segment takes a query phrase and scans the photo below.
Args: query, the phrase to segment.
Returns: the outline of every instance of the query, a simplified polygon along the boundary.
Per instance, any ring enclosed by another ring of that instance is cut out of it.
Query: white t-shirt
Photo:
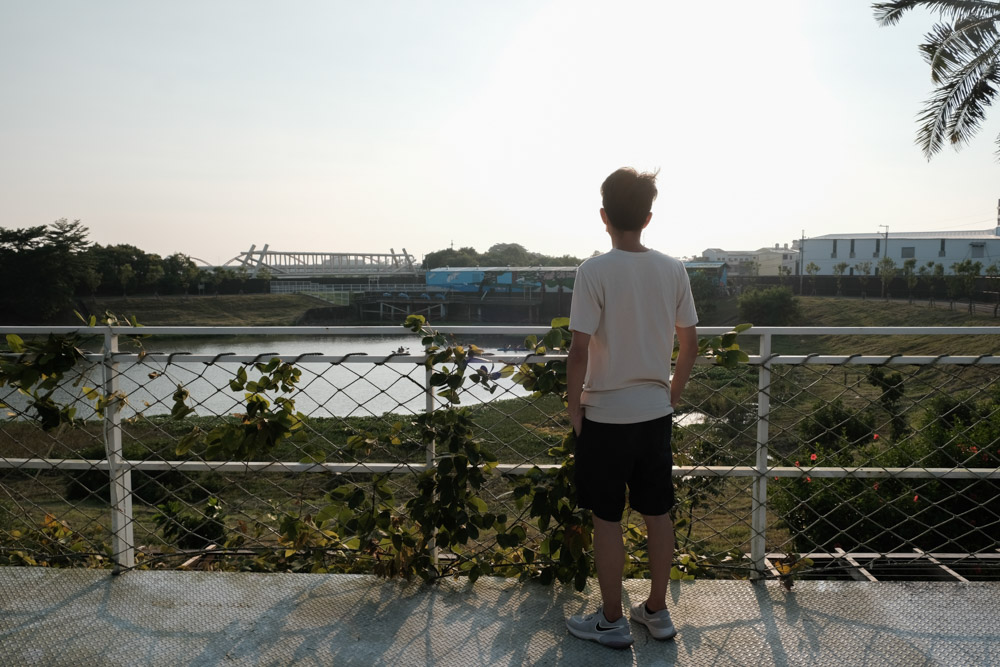
[[[588,351],[588,364],[581,400],[587,420],[606,423],[636,423],[659,418],[672,413],[669,389],[675,328],[697,325],[697,316],[687,273],[682,262],[657,251],[631,252],[614,249],[606,253],[586,260],[577,270],[571,305],[570,329],[591,335]]]

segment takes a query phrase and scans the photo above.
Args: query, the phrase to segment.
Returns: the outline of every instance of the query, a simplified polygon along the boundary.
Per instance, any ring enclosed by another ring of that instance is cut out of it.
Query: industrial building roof
[[[914,232],[888,232],[888,239],[939,239],[1000,238],[997,233],[999,228],[993,228],[986,230],[944,231]],[[886,233],[840,233],[806,238],[806,241],[812,240],[873,239],[886,238]]]

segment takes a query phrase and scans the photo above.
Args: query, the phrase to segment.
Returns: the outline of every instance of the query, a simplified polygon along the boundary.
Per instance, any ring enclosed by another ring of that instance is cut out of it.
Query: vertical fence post
[[[771,355],[771,334],[765,334],[760,339],[759,354],[762,360],[759,371],[757,400],[758,404],[756,470],[752,490],[752,515],[751,558],[754,570],[751,574],[751,579],[761,579],[765,570],[767,511],[767,478],[771,371],[768,359]]]
[[[431,385],[432,368],[425,365],[425,412],[429,416],[433,413],[435,406],[434,407],[433,389]],[[435,465],[435,443],[432,439],[426,446],[426,466],[427,470],[433,469]],[[432,566],[437,569],[438,561],[438,549],[436,544],[436,540],[432,538],[429,543],[429,554]]]
[[[114,361],[114,354],[118,352],[118,335],[109,329],[104,336],[104,361],[103,365],[104,393],[107,398],[103,423],[104,429],[105,452],[109,467],[112,533],[112,544],[115,563],[114,572],[118,573],[124,568],[132,568],[135,564],[133,525],[131,469],[123,463],[121,419],[120,413],[121,403],[119,396],[119,374],[118,363]]]

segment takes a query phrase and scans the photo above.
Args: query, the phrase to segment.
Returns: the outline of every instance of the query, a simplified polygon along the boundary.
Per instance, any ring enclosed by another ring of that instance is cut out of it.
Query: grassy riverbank
[[[908,303],[904,300],[859,299],[831,297],[800,297],[799,301],[802,317],[796,325],[814,327],[969,327],[1000,326],[1000,320],[987,314],[968,314],[966,304],[955,304],[955,310],[951,310],[946,301],[939,301],[936,306],[928,306],[927,302]],[[774,351],[785,354],[807,354],[811,353],[850,354],[861,352],[868,354],[964,354],[968,355],[989,354],[997,351],[997,337],[990,335],[979,336],[947,337],[946,341],[939,336],[916,335],[887,337],[871,336],[821,336],[783,337],[775,341]]]
[[[81,301],[91,313],[112,312],[120,316],[136,316],[139,322],[148,326],[293,326],[310,308],[329,307],[329,302],[304,294],[254,294],[245,295],[88,298]],[[840,327],[854,326],[877,327],[922,326],[991,326],[1000,322],[989,314],[970,315],[965,304],[956,304],[953,311],[943,299],[931,308],[926,302],[909,303],[905,300],[884,301],[874,298],[866,300],[834,297],[797,297],[803,315],[797,325]],[[735,297],[718,300],[713,310],[702,318],[701,326],[721,326],[739,323]],[[77,324],[74,317],[63,324]]]
[[[311,296],[296,294],[253,294],[246,295],[135,297],[121,298],[90,298],[81,300],[91,314],[100,315],[107,311],[126,318],[134,315],[139,323],[148,326],[295,326],[304,313],[312,308],[329,307],[329,303]],[[77,324],[75,317],[63,324]]]

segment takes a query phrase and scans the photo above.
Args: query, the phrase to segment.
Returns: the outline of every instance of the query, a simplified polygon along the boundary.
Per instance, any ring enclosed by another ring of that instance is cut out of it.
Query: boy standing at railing
[[[595,564],[604,605],[593,614],[568,618],[567,626],[572,635],[621,649],[634,643],[622,606],[622,577],[625,560],[621,524],[627,486],[630,506],[642,514],[647,528],[651,581],[649,597],[630,606],[631,619],[646,626],[655,639],[670,639],[676,634],[665,600],[674,547],[673,524],[668,512],[674,504],[671,447],[672,412],[688,379],[697,354],[696,313],[686,270],[680,261],[643,246],[639,237],[652,218],[651,205],[657,194],[656,175],[622,167],[603,182],[601,218],[612,241],[612,250],[584,262],[578,269],[572,297],[570,324],[573,336],[568,362],[568,413],[577,437],[575,467],[578,505],[593,512]],[[680,350],[671,379],[671,359],[675,331]]]

